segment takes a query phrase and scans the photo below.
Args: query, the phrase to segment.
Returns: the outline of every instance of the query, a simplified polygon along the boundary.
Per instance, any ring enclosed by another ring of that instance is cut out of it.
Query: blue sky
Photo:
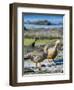
[[[63,22],[63,15],[54,15],[48,14],[50,15],[44,14],[32,14],[28,13],[30,14],[24,14],[24,22],[27,21],[34,21],[43,20],[47,20],[53,23],[57,23],[55,24],[62,22]]]

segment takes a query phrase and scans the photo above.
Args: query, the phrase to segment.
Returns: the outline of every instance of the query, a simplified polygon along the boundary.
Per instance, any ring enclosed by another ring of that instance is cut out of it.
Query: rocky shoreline
[[[31,61],[27,62],[31,64],[29,66],[25,66],[24,69],[24,75],[29,74],[44,74],[48,73],[46,74],[59,73],[63,73],[63,60],[61,59],[53,61],[55,62],[48,63],[48,62],[47,58],[46,60],[43,60],[45,61],[41,63],[41,67],[35,67],[35,65],[30,63],[32,62]]]

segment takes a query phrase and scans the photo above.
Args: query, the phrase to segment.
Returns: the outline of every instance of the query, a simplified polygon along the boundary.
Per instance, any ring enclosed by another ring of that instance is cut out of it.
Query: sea
[[[31,30],[36,29],[41,29],[39,28],[44,29],[49,29],[47,28],[51,29],[56,28],[58,29],[63,27],[63,25],[41,25],[29,24],[24,24],[24,27],[26,27],[26,29],[33,29]]]

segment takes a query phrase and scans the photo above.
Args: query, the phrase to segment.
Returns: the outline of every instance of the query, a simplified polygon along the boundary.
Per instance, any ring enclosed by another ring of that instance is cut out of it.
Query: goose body
[[[51,49],[48,49],[48,53],[47,58],[49,59],[53,59],[57,56],[58,52],[57,49],[53,48],[49,48]]]
[[[58,52],[58,46],[60,42],[58,39],[55,43],[55,44],[52,48],[48,48],[48,46],[47,46],[44,48],[45,50],[44,49],[45,53],[47,53],[47,57],[48,61],[55,60],[53,59],[57,56]]]
[[[31,59],[31,61],[35,63],[37,68],[39,63],[40,64],[43,60],[47,58],[47,55],[43,52],[38,52],[41,53],[37,55],[33,55],[32,53],[27,54],[24,58],[25,59]]]

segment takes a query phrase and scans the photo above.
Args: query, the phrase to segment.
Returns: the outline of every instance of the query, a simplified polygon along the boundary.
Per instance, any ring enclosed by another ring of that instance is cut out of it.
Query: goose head
[[[60,40],[58,40],[54,43],[56,44],[60,44]]]

